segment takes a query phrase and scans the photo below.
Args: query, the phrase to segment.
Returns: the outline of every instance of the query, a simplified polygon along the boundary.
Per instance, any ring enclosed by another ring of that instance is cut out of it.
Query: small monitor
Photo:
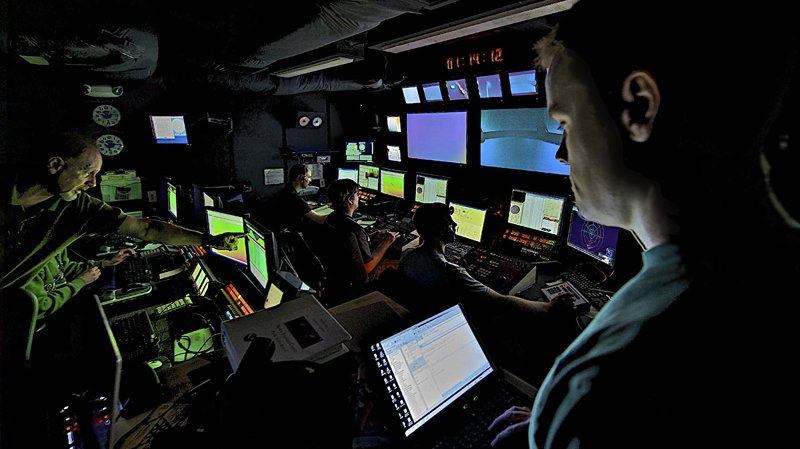
[[[448,96],[451,101],[461,100],[465,100],[469,99],[467,87],[466,80],[462,78],[462,79],[452,80],[446,81],[446,88]]]
[[[202,201],[203,207],[213,207],[215,206],[215,202],[213,198],[204,192],[202,192]]]
[[[387,159],[390,161],[397,162],[401,162],[401,155],[400,148],[399,146],[391,145],[387,145]]]
[[[361,189],[368,189],[376,191],[379,189],[380,168],[379,167],[361,164],[358,170],[358,183]]]
[[[173,219],[178,220],[178,192],[176,186],[171,183],[167,182],[166,186],[167,192],[167,208],[168,212]]]
[[[457,111],[455,112],[415,113],[407,114],[407,149],[409,158],[444,162],[465,164],[467,157],[467,111]]]
[[[567,242],[568,246],[601,262],[613,268],[616,261],[617,251],[617,245],[619,233],[619,228],[612,226],[607,226],[586,220],[579,214],[576,206],[573,206],[569,231]]]
[[[347,141],[345,154],[347,162],[348,161],[373,162],[373,142],[369,141]]]
[[[188,135],[185,121],[183,115],[174,115],[170,116],[150,116],[152,134],[156,144],[188,144]]]
[[[244,220],[245,226],[247,259],[248,271],[251,277],[257,284],[263,292],[267,290],[269,279],[269,273],[277,269],[276,265],[277,261],[276,244],[272,233],[262,226],[249,219]]]
[[[561,175],[569,175],[570,166],[555,159],[563,134],[558,122],[550,118],[545,107],[539,108],[491,109],[481,110],[480,145],[480,166],[493,167]]]
[[[435,102],[442,101],[443,98],[439,82],[434,83],[428,83],[422,84],[423,91],[425,98],[427,102]]]
[[[240,233],[244,233],[244,217],[212,209],[207,209],[206,212],[208,231],[212,236],[231,232]],[[243,265],[247,265],[246,248],[244,238],[240,238],[237,242],[237,248],[234,250],[227,250],[211,247],[211,252]]]
[[[417,104],[421,103],[421,98],[417,86],[409,86],[407,87],[403,87],[402,90],[404,98],[406,104]]]
[[[359,170],[354,168],[343,168],[338,168],[338,173],[337,180],[346,179],[350,179],[358,183]]]
[[[478,243],[482,242],[482,233],[486,216],[487,210],[473,207],[451,202],[450,204],[451,218],[455,221],[457,226],[456,231],[456,236]]]
[[[416,178],[415,193],[415,203],[441,203],[446,204],[447,200],[447,195],[448,179],[424,174],[417,174]]]
[[[477,76],[476,80],[479,96],[481,98],[495,98],[502,97],[502,91],[500,75],[498,74],[491,74],[493,75]]]
[[[390,132],[400,132],[402,131],[401,124],[401,117],[399,116],[387,116],[387,127]]]
[[[508,74],[511,96],[535,95],[538,94],[538,87],[536,79],[536,70],[528,70],[526,71],[512,72]]]
[[[400,198],[404,198],[405,185],[404,181],[405,177],[405,172],[383,169],[380,172],[380,192],[384,194]]]
[[[508,223],[555,236],[559,235],[561,227],[566,199],[562,197],[546,195],[513,189],[511,195],[508,218]]]

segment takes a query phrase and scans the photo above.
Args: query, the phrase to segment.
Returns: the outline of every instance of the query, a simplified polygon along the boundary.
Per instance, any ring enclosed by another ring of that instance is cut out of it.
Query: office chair
[[[326,276],[326,269],[317,254],[308,244],[303,234],[295,230],[285,229],[276,234],[276,241],[281,251],[286,257],[295,271],[297,276],[306,284],[313,287],[321,296],[324,289],[324,284]]]
[[[37,321],[38,311],[38,300],[33,293],[23,288],[10,288],[2,291],[2,355],[3,363],[28,368],[31,356],[33,339]]]

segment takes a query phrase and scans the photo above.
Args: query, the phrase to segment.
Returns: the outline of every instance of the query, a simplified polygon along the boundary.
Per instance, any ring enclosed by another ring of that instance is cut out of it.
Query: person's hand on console
[[[137,252],[132,249],[126,248],[119,251],[111,258],[102,260],[102,267],[105,268],[118,265],[129,257],[136,256]]]
[[[234,250],[238,249],[238,240],[246,235],[245,233],[225,233],[214,236],[206,235],[203,243],[217,248],[228,250]]]
[[[100,276],[101,272],[98,267],[93,267],[88,269],[77,276],[85,281],[87,285],[92,283],[96,281]]]
[[[525,407],[514,406],[507,410],[492,422],[488,428],[488,431],[497,434],[491,443],[491,447],[504,448],[528,448],[528,429],[530,420],[531,410]]]
[[[548,312],[555,313],[574,313],[576,309],[574,304],[576,298],[572,294],[568,293],[563,293],[559,295],[554,297],[549,301],[548,306]]]

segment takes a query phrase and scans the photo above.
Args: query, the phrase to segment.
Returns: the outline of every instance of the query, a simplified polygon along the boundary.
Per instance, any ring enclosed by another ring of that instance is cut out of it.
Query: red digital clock
[[[491,50],[472,52],[464,55],[448,57],[445,61],[446,67],[449,70],[455,70],[470,67],[474,67],[486,64],[498,63],[503,62],[503,47],[499,47]]]

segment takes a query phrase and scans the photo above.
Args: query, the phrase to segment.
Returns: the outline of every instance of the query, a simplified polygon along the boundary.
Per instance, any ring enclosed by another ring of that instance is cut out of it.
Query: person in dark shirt
[[[333,212],[326,217],[325,224],[334,231],[330,237],[336,241],[329,243],[328,261],[335,259],[337,263],[328,263],[328,267],[337,281],[352,284],[361,283],[375,278],[380,273],[378,267],[398,236],[398,233],[385,230],[380,230],[369,236],[363,228],[353,220],[353,214],[359,205],[358,184],[350,179],[342,179],[333,182],[329,188],[329,197],[332,203]]]
[[[319,224],[324,223],[326,217],[318,214],[299,196],[298,192],[308,187],[312,177],[310,168],[303,164],[295,164],[289,170],[289,180],[282,189],[267,201],[262,221],[275,232],[279,232],[287,228],[299,230],[304,220]]]

